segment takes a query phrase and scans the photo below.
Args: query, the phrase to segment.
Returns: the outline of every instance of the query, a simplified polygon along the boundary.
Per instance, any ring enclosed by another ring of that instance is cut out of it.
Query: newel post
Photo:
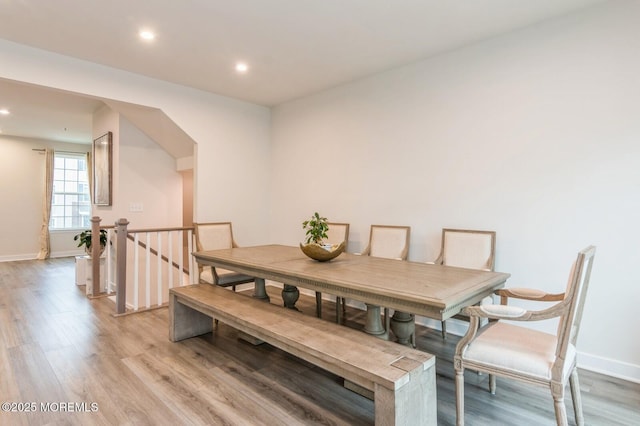
[[[91,228],[92,232],[91,237],[91,250],[92,280],[91,296],[96,296],[100,294],[100,258],[101,254],[100,233],[100,226],[101,218],[97,216],[93,216],[91,219]]]
[[[117,270],[116,271],[116,314],[123,314],[126,310],[126,284],[127,240],[128,233],[127,228],[129,222],[126,218],[122,218],[115,222],[116,230],[117,234],[116,249],[117,256],[116,261]]]

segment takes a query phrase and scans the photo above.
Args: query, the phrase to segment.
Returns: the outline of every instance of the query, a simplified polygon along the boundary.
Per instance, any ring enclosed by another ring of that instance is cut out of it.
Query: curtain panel
[[[49,226],[51,211],[51,205],[53,188],[54,160],[54,150],[48,147],[45,151],[45,180],[42,209],[43,213],[42,218],[42,222],[40,234],[40,249],[36,259],[42,260],[50,257],[50,239]]]

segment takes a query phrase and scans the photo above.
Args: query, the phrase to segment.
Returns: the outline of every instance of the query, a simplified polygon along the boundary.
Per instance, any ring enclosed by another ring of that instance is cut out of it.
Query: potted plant
[[[309,220],[306,220],[301,224],[306,231],[306,237],[305,244],[300,243],[300,247],[304,254],[315,260],[322,261],[327,261],[336,257],[344,251],[345,247],[345,243],[335,244],[323,244],[323,239],[327,239],[327,232],[329,228],[326,217],[321,216],[316,211]]]
[[[311,219],[307,220],[302,223],[304,229],[306,229],[306,238],[305,243],[307,244],[314,243],[320,245],[322,245],[323,238],[328,238],[326,233],[329,228],[326,217],[321,217],[318,212],[315,212]]]
[[[92,253],[91,247],[92,243],[92,232],[89,228],[89,230],[85,230],[78,234],[74,236],[74,241],[78,241],[78,247],[85,246],[85,250],[90,257]],[[100,254],[102,254],[107,243],[107,231],[104,229],[100,229]]]

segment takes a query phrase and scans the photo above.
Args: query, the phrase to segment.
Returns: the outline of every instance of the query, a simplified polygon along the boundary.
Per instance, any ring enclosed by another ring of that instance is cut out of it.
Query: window
[[[54,162],[54,176],[50,224],[50,229],[54,230],[65,229],[85,229],[90,227],[91,202],[90,202],[86,155],[70,153],[55,153]]]

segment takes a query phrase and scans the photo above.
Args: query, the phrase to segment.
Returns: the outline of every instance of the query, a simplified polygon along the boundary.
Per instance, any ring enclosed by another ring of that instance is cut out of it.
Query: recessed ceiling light
[[[6,115],[10,114],[10,111],[7,109],[4,108],[0,109],[0,114],[2,115]]]
[[[150,41],[151,40],[155,39],[155,35],[152,31],[146,30],[141,30],[139,33],[139,35],[142,39]]]
[[[248,66],[247,64],[242,62],[238,62],[235,66],[235,70],[239,73],[246,73],[248,70]]]

